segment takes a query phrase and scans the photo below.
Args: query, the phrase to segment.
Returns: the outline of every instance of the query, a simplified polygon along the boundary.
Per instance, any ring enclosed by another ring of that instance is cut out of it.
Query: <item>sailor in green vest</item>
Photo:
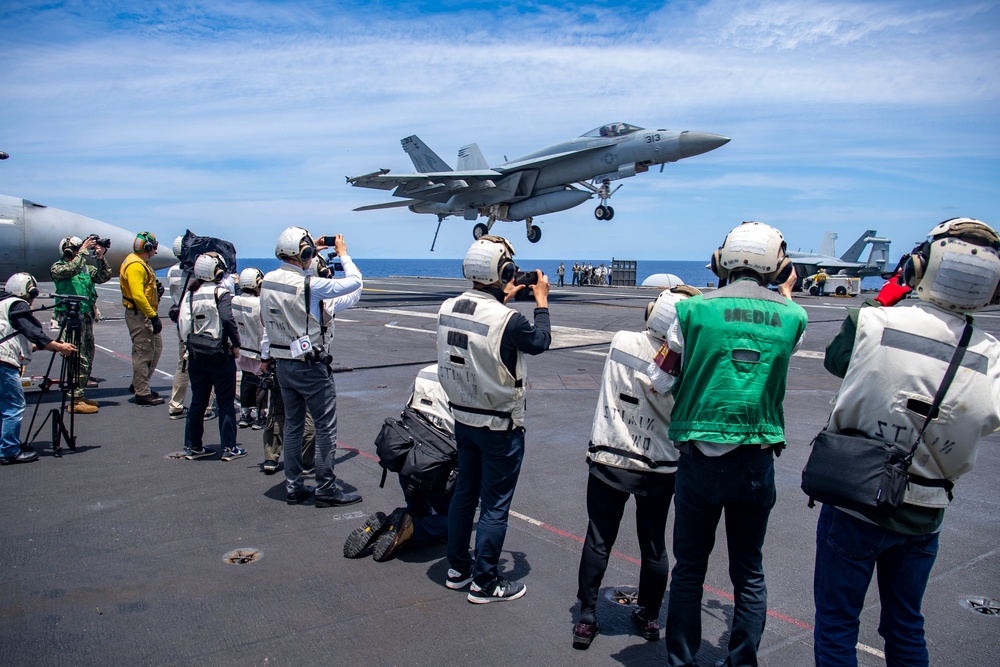
[[[677,317],[648,371],[656,391],[674,391],[669,437],[681,451],[675,482],[674,567],[671,577],[666,630],[667,664],[673,667],[694,665],[701,642],[701,595],[719,521],[724,511],[730,571],[734,592],[734,613],[725,666],[758,665],[757,652],[765,623],[767,607],[762,550],[769,514],[776,501],[773,460],[784,445],[783,401],[789,360],[808,322],[804,309],[791,301],[791,290],[796,278],[781,232],[760,222],[746,222],[731,231],[710,262],[720,281],[720,289],[676,303]],[[771,291],[767,285],[779,285],[778,292]]]
[[[76,387],[73,393],[76,399],[71,406],[72,412],[86,414],[98,412],[98,402],[85,398],[84,394],[90,380],[95,347],[93,328],[97,299],[95,284],[107,282],[113,274],[104,256],[108,248],[98,243],[98,236],[91,236],[84,240],[74,236],[62,238],[59,246],[61,257],[50,269],[50,276],[55,285],[55,293],[61,295],[74,295],[87,298],[79,304],[80,331],[69,331],[66,326],[68,300],[56,298],[54,310],[56,320],[63,329],[61,340],[76,345],[79,352],[79,360]],[[95,260],[94,265],[88,264],[87,260],[91,255]]]

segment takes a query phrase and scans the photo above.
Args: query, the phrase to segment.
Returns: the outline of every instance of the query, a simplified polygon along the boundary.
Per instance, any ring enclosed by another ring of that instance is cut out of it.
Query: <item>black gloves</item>
[[[157,316],[150,319],[151,324],[154,335],[161,333],[163,327],[160,318]]]
[[[168,316],[170,320],[174,323],[178,323],[179,317],[179,310],[180,310],[179,306],[175,304],[171,306],[168,312]]]
[[[165,292],[165,288],[161,281],[157,280],[156,283],[156,290],[158,298],[162,298]]]

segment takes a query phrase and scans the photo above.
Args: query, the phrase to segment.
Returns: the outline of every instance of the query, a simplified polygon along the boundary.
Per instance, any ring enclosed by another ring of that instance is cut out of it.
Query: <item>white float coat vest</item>
[[[28,303],[22,299],[13,295],[0,301],[0,340],[5,339],[0,345],[0,360],[16,366],[25,366],[30,362],[32,354],[32,345],[23,334],[19,334],[11,322],[10,313],[12,306],[19,302]]]
[[[216,283],[202,283],[195,291],[188,290],[184,295],[179,308],[178,326],[181,339],[186,341],[190,334],[206,334],[217,340],[221,340],[223,336],[220,314],[218,308],[218,293],[224,290]]]
[[[664,473],[675,473],[679,454],[668,434],[670,413],[674,402],[671,394],[655,394],[646,372],[662,342],[643,332],[618,331],[613,338],[603,373],[601,390],[593,421],[588,456],[592,461],[617,468]]]
[[[487,427],[491,430],[504,431],[523,425],[525,403],[524,390],[526,367],[523,353],[518,350],[514,376],[510,373],[500,358],[501,339],[507,324],[516,311],[502,304],[491,294],[478,290],[472,290],[444,302],[439,312],[437,335],[438,363],[438,376],[447,396],[456,421],[475,427]]]
[[[933,401],[965,326],[964,318],[945,312],[930,304],[919,304],[889,308],[863,308],[859,313],[855,342],[845,378],[835,401],[829,424],[830,430],[858,429],[873,438],[911,448],[924,422],[926,411]],[[992,336],[975,329],[960,366],[940,406],[938,416],[929,423],[909,469],[911,476],[929,480],[955,480],[974,467],[979,438],[1000,429],[1000,343]],[[904,502],[923,507],[938,508],[947,507],[949,501],[946,489],[918,485],[910,481]],[[911,407],[922,403],[925,413],[920,414]]]
[[[415,379],[408,407],[418,411],[426,417],[434,426],[448,433],[454,434],[454,418],[448,406],[448,397],[438,378],[437,365],[435,364],[421,369]]]
[[[232,297],[232,311],[239,331],[241,344],[239,356],[250,359],[260,359],[260,349],[264,328],[260,314],[260,297],[245,293],[244,294]]]
[[[306,277],[302,269],[284,262],[279,268],[266,274],[261,287],[260,307],[270,346],[270,357],[281,359],[302,358],[293,356],[291,352],[291,343],[306,335],[308,326],[308,335],[313,348],[321,348],[323,343],[320,324],[315,313],[307,311],[308,303],[306,296]]]
[[[174,265],[168,269],[167,276],[167,290],[174,304],[180,304],[186,283],[188,287],[196,280],[190,272],[181,269],[179,265]]]

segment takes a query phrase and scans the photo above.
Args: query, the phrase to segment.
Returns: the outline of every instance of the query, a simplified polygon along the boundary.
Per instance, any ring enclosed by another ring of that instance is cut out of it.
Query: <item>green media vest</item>
[[[707,295],[693,297],[677,303],[677,316],[684,342],[683,367],[673,389],[675,400],[668,437],[675,442],[695,440],[727,444],[770,444],[784,442],[783,400],[790,356],[807,323],[807,315],[801,306],[749,280],[740,280]]]
[[[97,293],[89,270],[84,270],[67,279],[54,280],[56,294],[78,295],[88,297],[88,301],[80,305],[80,313],[92,313],[97,300]],[[55,313],[65,313],[66,309],[65,303],[57,297],[54,309]]]

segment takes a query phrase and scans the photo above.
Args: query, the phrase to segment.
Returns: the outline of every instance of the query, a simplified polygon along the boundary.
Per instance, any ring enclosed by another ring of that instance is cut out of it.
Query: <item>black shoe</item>
[[[263,471],[266,475],[272,475],[276,473],[278,469],[278,462],[275,460],[265,460],[262,467]]]
[[[412,538],[414,528],[412,519],[404,508],[397,508],[388,519],[386,527],[376,542],[373,553],[373,559],[377,562],[383,562],[389,559],[396,550]]]
[[[144,396],[136,395],[134,400],[136,405],[145,406],[153,406],[165,403],[164,399],[153,393]]]
[[[308,486],[304,486],[296,492],[287,493],[286,498],[287,504],[291,505],[302,504],[306,502],[315,495],[315,487]]]
[[[321,497],[317,497],[315,505],[318,508],[340,507],[360,503],[363,497],[359,494],[346,493],[337,488],[332,495]]]
[[[356,529],[350,534],[345,543],[343,549],[344,557],[349,558],[355,558],[362,554],[378,537],[387,524],[387,518],[385,514],[381,512],[377,512],[369,516],[362,526]]]
[[[33,462],[38,460],[39,456],[37,452],[32,450],[27,451],[21,451],[15,455],[7,456],[0,456],[0,465],[8,465]]]
[[[594,638],[599,634],[600,628],[600,624],[596,621],[592,623],[581,622],[575,625],[573,631],[573,648],[580,650],[585,650],[589,648]]]
[[[641,615],[639,609],[633,609],[631,616],[632,620],[640,635],[645,639],[651,641],[658,641],[660,638],[660,629],[658,619],[648,620]]]

